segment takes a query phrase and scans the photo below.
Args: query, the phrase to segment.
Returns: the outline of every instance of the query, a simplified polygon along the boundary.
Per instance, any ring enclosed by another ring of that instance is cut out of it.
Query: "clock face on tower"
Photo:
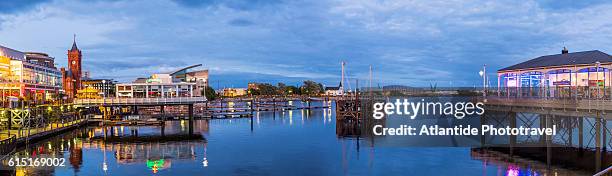
[[[72,61],[73,66],[75,63],[76,65],[76,61]]]

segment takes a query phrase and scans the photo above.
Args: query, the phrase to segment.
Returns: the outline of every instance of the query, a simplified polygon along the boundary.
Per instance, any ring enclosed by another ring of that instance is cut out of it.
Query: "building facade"
[[[115,97],[115,88],[116,83],[117,82],[112,79],[92,79],[84,77],[81,81],[82,85],[82,89],[80,90],[90,89],[94,89],[98,91],[99,97]],[[84,91],[82,92],[90,93],[93,91],[89,90],[88,91]]]
[[[192,69],[202,66],[202,64],[196,64],[194,65],[193,65],[178,69],[178,70],[168,73],[170,80],[171,78],[173,82],[181,82],[194,83],[196,84],[194,92],[194,96],[204,96],[204,94],[203,94],[205,90],[208,85],[209,71],[205,69],[206,70],[201,70],[189,71]]]
[[[189,97],[193,97],[194,93],[195,83],[162,83],[152,82],[150,83],[124,83],[116,84],[116,97],[121,98],[166,98]]]
[[[228,97],[232,97],[243,96],[247,95],[247,89],[243,88],[224,88],[223,91],[223,96]]]
[[[498,70],[497,74],[498,84],[498,95],[502,96],[539,97],[547,97],[597,98],[610,97],[611,93],[610,88],[612,85],[610,68],[612,70],[612,57],[608,54],[597,50],[577,52],[570,53],[565,47],[560,54],[550,55],[538,57],[515,65]]]
[[[69,99],[73,99],[76,95],[78,90],[82,88],[81,84],[82,70],[82,54],[81,50],[77,46],[75,38],[74,40],[71,49],[67,51],[68,63],[68,67],[61,69],[63,87],[65,95]]]
[[[44,53],[32,52],[22,52],[5,47],[0,46],[0,94],[4,102],[6,97],[16,97],[26,100],[31,103],[39,104],[57,100],[61,87],[61,79],[60,74],[55,65],[54,60],[55,59]]]
[[[343,87],[341,82],[338,87],[325,87],[325,95],[330,96],[340,96],[344,95],[344,92]]]
[[[169,73],[161,73],[153,74],[147,78],[138,78],[131,83],[120,83],[115,85],[115,97],[122,98],[165,98],[188,97],[199,97],[204,96],[203,92],[208,85],[208,70],[188,71],[190,69],[201,66],[201,64],[197,64],[191,66],[185,67]]]

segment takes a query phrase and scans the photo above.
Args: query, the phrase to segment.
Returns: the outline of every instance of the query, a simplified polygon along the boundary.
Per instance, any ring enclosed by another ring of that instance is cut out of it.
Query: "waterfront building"
[[[34,52],[23,52],[12,49],[6,47],[0,46],[0,92],[3,101],[6,101],[4,97],[16,97],[31,101],[31,103],[43,103],[56,99],[60,91],[61,83],[60,73],[55,66],[54,58],[44,53]]]
[[[244,96],[247,94],[247,89],[243,88],[224,88],[222,92],[223,92],[223,96],[227,97],[231,97]]]
[[[189,66],[168,73],[161,73],[153,74],[148,78],[138,78],[131,83],[126,83],[116,84],[116,97],[125,98],[159,98],[186,97],[197,97],[204,96],[203,92],[208,85],[208,70],[187,71],[190,69],[201,66],[201,64]]]
[[[81,84],[82,70],[82,53],[80,49],[78,49],[75,38],[74,37],[73,42],[71,49],[67,51],[68,61],[68,69],[62,67],[61,69],[63,88],[68,99],[73,99],[77,93],[77,91],[82,88]]]
[[[610,95],[610,88],[612,85],[610,70],[612,67],[612,57],[608,54],[597,50],[577,52],[570,53],[565,47],[560,54],[541,56],[524,62],[501,69],[497,71],[498,87],[498,95],[509,96],[518,96],[527,97],[531,96],[548,97],[602,98]]]
[[[344,95],[344,93],[342,83],[340,83],[338,87],[325,87],[325,95],[330,96],[339,96]]]
[[[162,82],[152,78],[146,83],[122,83],[116,84],[116,97],[123,98],[162,98],[185,97],[193,97],[196,85],[195,83],[177,82]]]
[[[83,89],[78,90],[77,93],[76,98],[81,99],[98,99],[103,98],[102,94],[103,94],[101,91],[90,86],[88,86]]]
[[[183,68],[177,70],[172,72],[169,74],[175,82],[180,82],[195,83],[194,96],[204,96],[204,91],[208,85],[209,72],[207,69],[201,70],[190,71],[188,70],[193,69],[202,66],[202,64],[195,64],[197,65],[193,65]]]
[[[98,92],[100,97],[114,97],[115,95],[115,86],[116,82],[112,79],[94,79],[83,77],[82,82],[82,86],[84,88],[80,90],[82,90],[90,88],[94,89]]]

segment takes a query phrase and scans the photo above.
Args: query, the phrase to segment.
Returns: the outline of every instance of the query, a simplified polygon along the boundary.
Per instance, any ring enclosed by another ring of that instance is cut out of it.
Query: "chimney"
[[[563,49],[561,53],[564,54],[568,54],[568,51],[566,47],[563,47]]]

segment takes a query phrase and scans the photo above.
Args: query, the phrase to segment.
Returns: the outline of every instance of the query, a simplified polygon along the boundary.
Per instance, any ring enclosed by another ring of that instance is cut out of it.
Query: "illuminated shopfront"
[[[42,53],[26,53],[0,46],[0,95],[2,95],[2,100],[6,100],[5,97],[12,97],[21,98],[36,103],[43,103],[55,99],[59,93],[61,85],[61,80],[60,73],[54,65],[54,58],[50,57],[46,54]]]
[[[534,97],[565,97],[588,98],[598,98],[609,97],[611,93],[610,88],[612,85],[610,68],[612,67],[612,59],[610,55],[597,50],[571,53],[564,49],[561,54],[544,56],[540,57],[502,69],[498,71],[498,95],[511,96]]]

